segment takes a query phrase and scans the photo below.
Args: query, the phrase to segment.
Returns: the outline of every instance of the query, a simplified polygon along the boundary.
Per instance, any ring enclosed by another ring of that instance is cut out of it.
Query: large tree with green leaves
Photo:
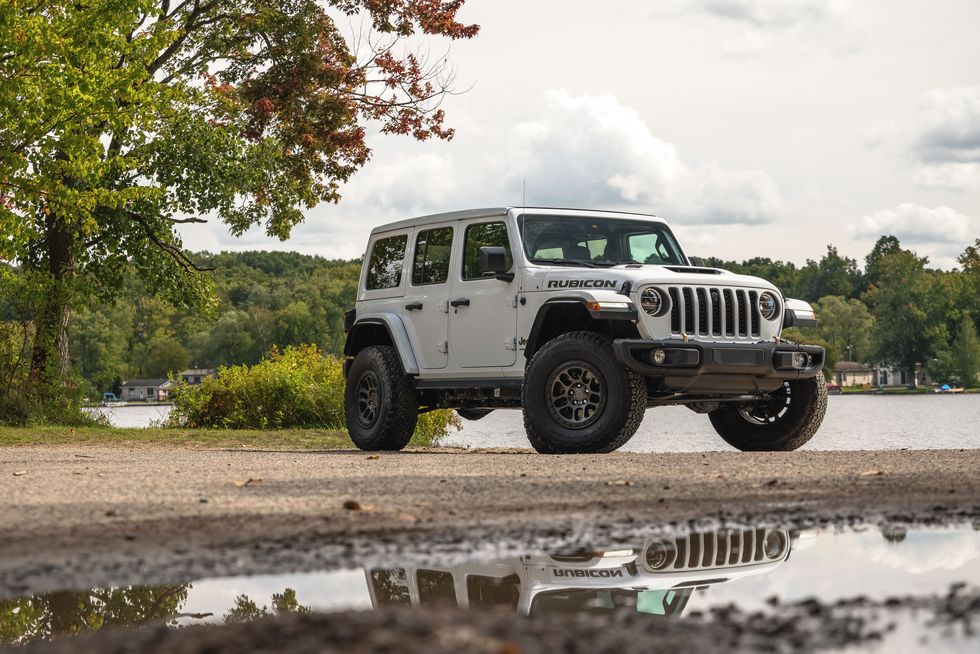
[[[949,331],[945,322],[954,299],[943,290],[943,278],[925,268],[927,261],[907,249],[882,256],[878,263],[879,281],[870,287],[865,296],[871,306],[876,326],[873,339],[873,357],[877,361],[912,371],[917,364],[929,362],[949,339]]]
[[[182,301],[205,304],[210,296],[208,277],[183,249],[175,225],[211,219],[223,222],[236,236],[259,224],[270,235],[285,239],[310,206],[339,200],[341,187],[369,158],[365,126],[374,122],[382,132],[424,139],[453,137],[438,104],[451,89],[451,75],[441,58],[434,64],[401,44],[420,37],[471,38],[479,28],[456,20],[462,0],[10,0],[0,4],[0,247],[0,260],[16,261],[24,270],[42,274],[49,284],[37,303],[31,374],[37,380],[63,378],[68,368],[68,329],[74,303],[82,289],[111,298],[125,270]]]
[[[874,321],[866,305],[859,300],[846,298],[839,296],[825,296],[815,303],[814,308],[819,322],[817,332],[821,337],[832,344],[840,355],[852,361],[867,362],[870,352]]]

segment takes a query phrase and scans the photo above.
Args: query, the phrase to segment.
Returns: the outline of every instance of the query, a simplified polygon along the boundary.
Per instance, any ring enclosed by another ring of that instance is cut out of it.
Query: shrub
[[[169,426],[191,428],[271,429],[296,428],[345,428],[343,359],[323,355],[315,345],[286,347],[282,352],[274,349],[259,363],[251,366],[242,365],[219,368],[217,376],[204,379],[201,384],[195,386],[177,383],[173,392],[174,407],[169,418]],[[451,410],[440,410],[421,414],[412,444],[429,445],[449,432],[450,427],[460,428],[459,419]]]

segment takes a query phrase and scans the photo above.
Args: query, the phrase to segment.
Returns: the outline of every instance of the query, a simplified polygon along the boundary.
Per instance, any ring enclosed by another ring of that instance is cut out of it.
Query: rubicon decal
[[[556,577],[581,577],[604,578],[625,577],[622,569],[609,570],[605,569],[600,570],[588,569],[554,569],[552,574]]]
[[[590,279],[581,280],[579,279],[571,279],[569,280],[549,280],[546,288],[616,288],[618,284],[617,280]]]

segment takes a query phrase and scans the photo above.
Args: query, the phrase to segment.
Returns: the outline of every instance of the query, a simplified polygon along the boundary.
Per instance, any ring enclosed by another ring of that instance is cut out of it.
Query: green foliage
[[[157,293],[178,304],[213,310],[211,279],[183,250],[177,224],[215,219],[239,236],[256,225],[282,241],[317,203],[340,201],[340,188],[369,159],[366,124],[375,123],[384,133],[409,135],[420,140],[453,137],[438,104],[449,89],[443,58],[429,62],[399,46],[402,39],[427,37],[472,38],[480,28],[455,20],[463,1],[391,0],[225,0],[184,2],[165,0],[50,0],[0,3],[0,239],[0,261],[17,261],[24,269],[49,278],[49,292],[36,298],[30,375],[65,381],[69,364],[68,334],[80,287],[108,301],[132,272]],[[345,25],[357,23],[358,14],[373,35],[347,42]],[[148,365],[160,367],[176,365],[158,355]],[[55,385],[46,392],[54,398],[63,391]]]
[[[852,361],[865,362],[869,360],[874,321],[867,307],[861,301],[837,296],[825,296],[814,304],[815,314],[818,320],[817,334],[832,345],[838,354]]]
[[[980,340],[978,340],[977,331],[973,321],[968,316],[964,316],[961,322],[959,333],[953,347],[955,360],[960,382],[964,387],[977,387],[980,383],[978,383],[978,374],[980,374]]]
[[[912,371],[918,363],[928,361],[948,341],[948,332],[945,321],[954,299],[942,291],[939,277],[925,270],[926,259],[918,257],[909,250],[882,256],[880,263],[880,284],[871,287],[866,294],[874,316],[876,328],[873,340],[873,357],[878,361]]]
[[[272,611],[265,606],[259,608],[255,601],[243,594],[236,597],[233,607],[224,614],[224,622],[228,624],[240,623],[254,620],[271,615],[276,616],[281,616],[289,614],[307,614],[311,612],[310,608],[299,603],[294,589],[286,588],[283,593],[273,593],[272,598]]]
[[[174,624],[181,605],[186,602],[189,584],[166,586],[130,586],[75,592],[56,592],[0,601],[0,645],[23,645],[31,642],[69,636],[110,627],[139,627],[156,622]]]
[[[175,405],[170,415],[171,425],[190,428],[275,429],[303,427],[344,429],[344,392],[343,361],[336,357],[326,357],[314,346],[294,346],[279,352],[275,349],[265,358],[253,366],[243,365],[220,368],[216,377],[206,379],[198,386],[179,385],[174,392]],[[447,433],[450,427],[459,427],[458,417],[451,411],[441,410],[421,415],[413,442],[418,445],[430,444]]]

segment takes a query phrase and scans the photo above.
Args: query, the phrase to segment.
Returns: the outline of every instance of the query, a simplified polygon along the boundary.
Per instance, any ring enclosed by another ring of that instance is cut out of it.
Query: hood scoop
[[[717,275],[722,274],[723,271],[718,269],[702,267],[684,266],[664,266],[664,268],[677,273],[702,274],[710,274]]]

